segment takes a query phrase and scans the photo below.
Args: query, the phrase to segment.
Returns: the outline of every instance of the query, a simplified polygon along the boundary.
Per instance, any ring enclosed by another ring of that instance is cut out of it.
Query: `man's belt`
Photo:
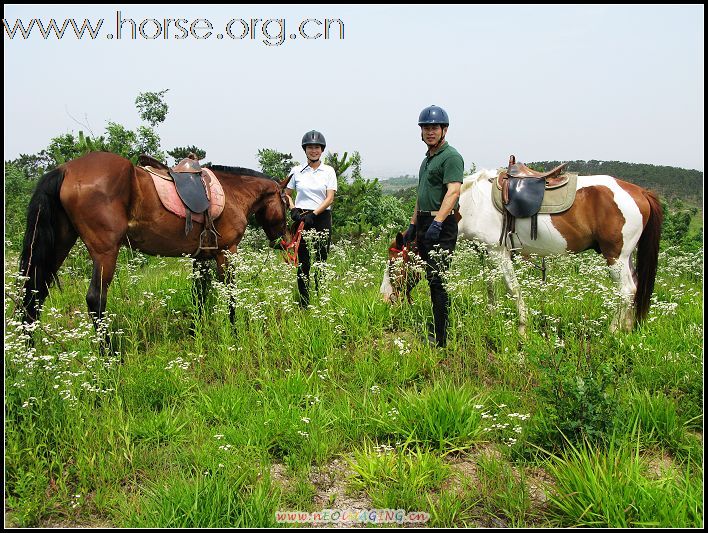
[[[419,210],[418,213],[419,215],[428,216],[437,216],[439,213],[439,211],[425,211]],[[448,216],[455,214],[455,210],[453,209],[449,214]]]

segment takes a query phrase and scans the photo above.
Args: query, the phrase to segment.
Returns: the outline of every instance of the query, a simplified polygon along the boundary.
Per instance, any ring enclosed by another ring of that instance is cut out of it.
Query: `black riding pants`
[[[443,223],[443,227],[438,241],[431,241],[424,237],[435,216],[430,215],[423,215],[419,213],[417,217],[416,230],[416,236],[419,254],[426,264],[426,278],[430,287],[436,343],[440,346],[445,346],[447,338],[448,317],[449,309],[449,298],[443,283],[442,277],[449,267],[452,255],[456,247],[458,232],[458,224],[453,215],[448,216]]]
[[[330,209],[318,215],[315,216],[314,225],[309,225],[305,224],[303,231],[315,229],[319,232],[315,242],[311,244],[314,249],[314,261],[318,262],[322,262],[326,261],[331,244],[331,238],[332,218]],[[309,303],[310,272],[312,257],[311,252],[303,236],[298,251],[298,264],[297,277],[299,296],[299,302],[302,307],[307,307]],[[319,280],[319,270],[315,274],[315,289],[318,290]],[[304,214],[310,211],[303,211]]]

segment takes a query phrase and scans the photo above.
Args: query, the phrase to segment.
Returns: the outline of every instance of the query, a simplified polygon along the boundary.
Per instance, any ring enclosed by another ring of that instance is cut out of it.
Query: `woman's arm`
[[[331,206],[334,201],[335,194],[335,190],[331,189],[327,189],[326,199],[312,212],[316,215],[323,213],[329,206]]]

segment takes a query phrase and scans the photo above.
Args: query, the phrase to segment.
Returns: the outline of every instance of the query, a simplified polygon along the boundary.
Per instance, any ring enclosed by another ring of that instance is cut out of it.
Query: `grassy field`
[[[296,307],[295,271],[278,254],[263,247],[263,233],[249,232],[233,264],[234,285],[214,283],[206,315],[198,318],[192,303],[190,258],[152,258],[124,251],[108,298],[109,330],[120,356],[102,357],[84,302],[91,270],[85,250],[77,246],[60,272],[63,290],[53,289],[34,332],[34,348],[27,348],[25,331],[12,319],[17,257],[6,258],[5,409],[5,526],[212,527],[308,526],[314,512],[333,523],[489,527],[703,527],[703,254],[671,249],[662,252],[649,320],[633,333],[609,334],[609,324],[617,302],[599,256],[551,258],[547,283],[529,263],[519,260],[517,267],[532,316],[527,339],[518,337],[515,304],[504,295],[498,272],[482,263],[472,244],[460,242],[448,280],[452,303],[449,346],[444,350],[430,348],[424,340],[432,315],[426,282],[413,291],[414,303],[388,307],[378,296],[388,239],[382,235],[336,243],[323,270],[325,279],[307,311]],[[499,298],[488,302],[485,281],[493,277]],[[237,305],[235,324],[229,322],[228,301]]]

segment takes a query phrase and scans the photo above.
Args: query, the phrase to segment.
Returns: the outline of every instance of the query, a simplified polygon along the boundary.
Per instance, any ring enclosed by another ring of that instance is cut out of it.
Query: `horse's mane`
[[[225,172],[231,174],[244,176],[248,176],[262,178],[277,182],[278,180],[275,178],[266,174],[251,169],[240,167],[236,167],[220,165],[212,165],[207,168],[218,171]]]
[[[461,187],[461,192],[463,192],[471,187],[476,183],[484,179],[492,181],[498,174],[498,170],[482,169],[473,174],[465,177],[463,183]]]

